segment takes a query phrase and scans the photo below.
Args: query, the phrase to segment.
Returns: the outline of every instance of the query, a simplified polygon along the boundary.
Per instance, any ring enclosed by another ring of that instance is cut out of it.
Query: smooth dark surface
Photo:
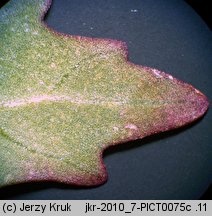
[[[211,11],[209,10],[210,6],[210,1],[206,0],[197,1],[191,0],[185,0],[201,17],[206,23],[211,30],[212,30],[212,20]]]
[[[135,63],[152,67],[167,72],[180,79],[193,85],[207,96],[212,102],[212,83],[211,79],[212,65],[212,33],[202,19],[182,0],[65,0],[54,0],[51,8],[46,19],[47,24],[55,30],[69,34],[93,37],[118,39],[127,42],[129,50],[129,59]],[[0,189],[0,199],[199,199],[212,182],[212,146],[211,131],[212,113],[210,109],[204,118],[188,127],[179,130],[156,135],[145,139],[127,143],[107,150],[104,155],[104,159],[109,175],[108,182],[100,187],[90,188],[82,188],[53,183],[36,183],[13,186]]]

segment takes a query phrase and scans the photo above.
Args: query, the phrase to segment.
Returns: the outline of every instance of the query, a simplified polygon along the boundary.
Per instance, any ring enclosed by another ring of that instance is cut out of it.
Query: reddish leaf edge
[[[33,179],[31,180],[11,182],[7,185],[1,186],[1,188],[5,188],[9,186],[18,185],[27,183],[33,183],[37,182],[38,183],[47,182],[67,184],[67,185],[87,188],[94,188],[100,186],[108,181],[108,175],[107,171],[106,166],[103,159],[103,155],[106,150],[115,146],[132,141],[134,141],[148,137],[153,136],[156,134],[176,130],[180,128],[184,128],[196,122],[206,114],[209,108],[209,102],[208,98],[193,86],[183,81],[173,77],[173,81],[177,84],[180,84],[198,92],[202,98],[201,102],[202,104],[202,108],[196,117],[188,121],[188,118],[184,123],[183,121],[183,126],[175,127],[170,126],[170,127],[159,128],[155,128],[155,129],[146,134],[137,133],[132,135],[125,139],[121,140],[117,142],[107,143],[111,145],[105,145],[102,150],[99,154],[98,159],[99,157],[99,164],[101,172],[98,176],[90,176],[89,179],[90,179],[89,183],[87,182],[88,176],[87,174],[85,179],[83,176],[76,176],[73,178],[49,178],[38,176],[38,179]],[[46,0],[45,4],[41,12],[40,21],[41,25],[45,28],[51,33],[58,37],[64,37],[72,39],[81,40],[94,43],[106,42],[111,45],[113,45],[117,49],[121,51],[126,63],[133,66],[147,71],[153,75],[155,70],[159,72],[163,77],[168,79],[171,75],[167,73],[157,69],[146,66],[139,65],[129,61],[129,55],[128,48],[126,42],[118,40],[105,38],[94,38],[83,36],[75,35],[71,35],[60,32],[58,32],[47,25],[44,20],[47,12],[50,8],[53,0]]]

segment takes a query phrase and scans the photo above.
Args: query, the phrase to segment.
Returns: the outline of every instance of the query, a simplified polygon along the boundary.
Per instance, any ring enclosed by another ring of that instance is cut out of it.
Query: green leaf
[[[127,61],[127,51],[125,43],[119,41],[69,36],[57,33],[45,26],[41,20],[51,1],[46,0],[12,0],[0,10],[0,186],[29,181],[49,180],[81,185],[96,185],[105,182],[107,178],[107,174],[102,158],[102,152],[111,145],[145,137],[152,134],[180,127],[193,121],[202,116],[208,108],[208,102],[205,96],[193,87],[178,80],[170,75],[155,69],[135,65]]]

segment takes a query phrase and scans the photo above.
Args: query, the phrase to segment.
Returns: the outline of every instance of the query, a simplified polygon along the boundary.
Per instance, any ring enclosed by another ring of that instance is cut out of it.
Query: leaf
[[[155,69],[135,65],[127,61],[127,51],[125,43],[119,41],[70,36],[57,33],[47,27],[41,20],[50,4],[50,0],[12,0],[0,10],[0,161],[0,186],[30,181],[50,180],[80,185],[98,185],[106,181],[107,177],[106,169],[102,159],[102,151],[112,145],[142,138],[156,133],[180,127],[193,121],[202,116],[208,108],[208,101],[203,94],[190,85],[178,80],[170,75]]]

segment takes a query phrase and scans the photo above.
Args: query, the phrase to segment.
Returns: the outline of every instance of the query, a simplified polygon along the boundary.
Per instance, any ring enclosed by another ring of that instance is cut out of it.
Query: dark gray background
[[[127,42],[129,50],[129,58],[132,62],[156,68],[169,73],[178,78],[193,85],[204,93],[212,101],[212,83],[211,79],[212,65],[212,34],[209,28],[193,9],[182,0],[58,0],[54,0],[46,21],[51,28],[64,33],[92,37],[117,39]],[[109,175],[108,182],[101,186],[92,188],[75,187],[54,183],[33,183],[7,187],[0,190],[0,199],[199,199],[212,182],[212,148],[211,129],[212,113],[210,109],[204,118],[188,127],[179,130],[168,132],[111,148],[104,153],[104,159]],[[131,10],[138,10],[132,13]]]

